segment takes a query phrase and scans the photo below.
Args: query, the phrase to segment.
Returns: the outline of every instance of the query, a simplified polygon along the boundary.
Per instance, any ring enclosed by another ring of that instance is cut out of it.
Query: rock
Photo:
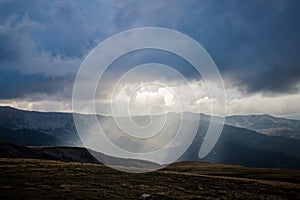
[[[140,200],[144,200],[149,199],[153,196],[150,194],[142,194],[139,198]]]

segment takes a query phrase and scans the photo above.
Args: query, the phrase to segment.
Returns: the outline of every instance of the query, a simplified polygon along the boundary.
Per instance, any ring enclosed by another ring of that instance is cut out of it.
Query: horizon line
[[[55,111],[37,110],[30,110],[22,108],[18,108],[13,106],[5,105],[0,105],[0,108],[9,108],[21,111],[29,112],[48,113],[52,113],[71,114],[90,115],[95,115],[92,113],[82,113],[70,111]],[[214,115],[217,117],[223,117],[228,118],[226,117],[243,116],[269,116],[277,118],[282,118],[290,120],[298,120],[300,119],[295,119],[287,118],[287,116],[292,116],[290,115],[286,115],[286,117],[283,115],[273,115],[268,113],[265,113],[261,114],[236,114],[232,115],[220,116]],[[172,114],[187,113],[203,115],[212,116],[212,115],[205,113],[198,113],[185,111],[183,112],[168,112],[163,114],[159,114],[149,115],[145,114],[133,115],[133,117],[136,117],[141,116],[139,117],[146,116],[157,116],[167,114]],[[105,114],[101,113],[97,113],[96,115],[104,116],[108,117],[112,117],[112,115]],[[127,117],[129,116],[125,116],[120,115],[115,117]],[[291,115],[294,116],[298,116],[296,115]]]

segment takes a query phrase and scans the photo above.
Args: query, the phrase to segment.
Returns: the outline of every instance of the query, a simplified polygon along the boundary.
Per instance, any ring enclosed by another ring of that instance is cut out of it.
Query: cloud
[[[2,25],[0,25],[0,40],[1,44],[0,49],[0,69],[5,69],[16,70],[20,71],[24,73],[31,74],[37,73],[49,75],[62,75],[75,72],[80,63],[80,59],[76,58],[67,57],[63,57],[59,55],[54,55],[50,52],[46,50],[39,50],[36,41],[32,38],[32,34],[38,31],[44,30],[45,26],[41,25],[41,24],[30,19],[29,15],[25,14],[19,21],[17,15],[12,15],[6,19],[6,22]]]
[[[214,8],[219,12],[212,18],[214,19],[206,28],[204,32],[196,36],[201,40],[201,34],[208,41],[205,45],[217,64],[224,76],[229,76],[236,84],[243,85],[246,89],[248,93],[262,92],[281,93],[291,93],[299,92],[295,89],[295,85],[299,83],[300,77],[299,59],[300,43],[299,37],[300,33],[300,26],[297,20],[299,16],[298,10],[300,6],[299,2],[293,1],[285,2],[279,1],[263,2],[256,1],[252,2],[234,2],[225,5],[223,12],[220,7]],[[210,33],[209,38],[205,35]]]
[[[28,14],[26,14],[21,18],[16,15],[12,15],[8,17],[3,25],[0,25],[0,95],[0,99],[21,98],[41,98],[46,96],[54,95],[60,98],[64,96],[70,97],[73,79],[81,60],[80,58],[62,57],[59,55],[54,55],[46,50],[39,50],[36,42],[31,36],[37,31],[43,31],[46,27],[35,21],[31,20]],[[41,93],[41,97],[36,95]],[[58,96],[60,92],[61,97]]]
[[[116,98],[112,100],[114,110],[118,111],[119,114],[127,115],[127,109],[129,109],[131,115],[136,115],[159,114],[163,112],[180,112],[177,99],[178,99],[182,105],[182,111],[190,112],[194,112],[199,109],[201,113],[211,114],[213,108],[218,109],[219,104],[218,100],[210,97],[208,92],[201,82],[192,82],[188,85],[178,82],[169,83],[170,88],[176,95],[176,97],[171,98],[171,92],[162,87],[149,88],[145,88],[135,93],[136,96],[130,99],[131,94],[124,92],[126,89],[139,87],[142,85],[124,85],[123,90],[117,91]],[[300,114],[300,109],[298,105],[300,101],[300,94],[291,94],[266,96],[262,93],[250,94],[246,95],[236,88],[226,90],[228,97],[226,107],[226,115],[268,114],[274,115],[278,116],[295,115]],[[72,104],[70,100],[63,99],[59,99],[50,95],[41,98],[6,100],[0,100],[0,105],[6,105],[16,107],[21,109],[47,111],[53,111],[72,112]],[[102,107],[103,114],[111,115],[111,108],[110,99],[97,99],[96,106]],[[93,113],[93,108],[86,108],[83,106],[87,104],[86,100],[82,100],[83,109],[78,112],[87,113]],[[188,92],[192,87],[194,91],[195,98]],[[154,110],[150,109],[154,106]],[[159,110],[156,106],[160,106]]]
[[[211,96],[203,81],[192,81],[188,82],[182,81],[158,80],[144,83],[138,81],[134,82],[130,81],[131,82],[123,82],[119,85],[116,86],[114,90],[111,90],[110,94],[105,96],[98,95],[95,102],[96,110],[100,113],[108,115],[112,115],[113,114],[122,116],[133,115],[144,115],[159,114],[173,112],[199,112],[217,115],[217,114],[222,115],[222,99],[217,99]],[[217,88],[221,93],[222,88]]]
[[[225,1],[221,2],[192,0],[188,1],[173,1],[165,0],[152,3],[145,1],[90,1],[86,2],[65,0],[53,1],[14,1],[6,0],[0,2],[0,97],[1,101],[11,100],[16,102],[26,102],[31,105],[38,105],[50,106],[41,109],[47,110],[54,108],[49,104],[37,103],[47,100],[53,102],[63,101],[65,106],[58,106],[57,109],[68,110],[72,85],[77,69],[87,53],[99,42],[113,34],[132,28],[147,26],[158,26],[178,30],[190,36],[202,44],[217,64],[227,84],[227,96],[229,100],[229,113],[238,113],[238,107],[243,110],[245,105],[245,113],[250,113],[250,100],[256,102],[260,105],[267,100],[276,104],[283,105],[289,101],[294,102],[299,91],[300,70],[299,66],[300,60],[300,26],[298,22],[300,5],[299,1],[251,1],[247,2],[233,1]],[[136,53],[127,56],[127,60],[121,59],[107,72],[112,74],[106,78],[107,82],[102,84],[108,97],[110,92],[108,85],[116,80],[133,65],[156,61],[171,66],[184,75],[190,82],[201,79],[189,65],[181,60],[160,52],[152,53],[148,51],[140,54]],[[203,95],[195,101],[188,102],[188,96],[182,101],[191,107],[200,104],[204,110],[210,110],[208,105],[217,104],[215,100]],[[171,85],[181,82],[163,73],[158,71],[141,75],[139,78],[147,80],[155,75],[159,79],[168,80]],[[294,112],[289,106],[283,106],[281,111],[274,106],[267,111],[276,114]],[[185,89],[180,83],[177,89],[178,94],[184,94]],[[257,107],[254,111],[262,113]],[[273,101],[270,96],[275,96]]]
[[[34,100],[24,99],[4,100],[0,100],[0,105],[3,106],[10,106],[15,108],[33,111],[44,111],[51,112],[55,111],[60,112],[72,112],[71,103],[71,102],[64,101],[53,99],[49,99],[48,101],[46,97],[45,99]]]
[[[242,115],[247,114],[264,114],[269,113],[269,114],[282,116],[287,115],[299,114],[300,112],[299,104],[300,100],[300,94],[293,94],[282,96],[271,97],[269,96],[265,96],[261,94],[257,94],[249,97],[242,97],[233,99],[229,102],[227,110],[227,114],[231,115],[242,114]]]
[[[220,70],[224,76],[229,76],[233,82],[238,85],[242,85],[248,93],[264,92],[273,93],[294,93],[298,92],[295,86],[299,83],[300,77],[299,59],[300,43],[299,37],[300,33],[300,26],[298,22],[300,15],[298,11],[300,7],[300,3],[296,1],[271,1],[267,2],[255,1],[248,2],[232,1],[216,2],[190,1],[186,2],[178,1],[161,1],[154,4],[150,4],[142,1],[127,1],[119,4],[114,11],[114,24],[122,30],[132,28],[147,26],[160,26],[181,31],[195,39],[204,46],[215,61]]]
[[[73,76],[48,76],[37,74],[24,74],[18,71],[12,70],[0,70],[0,74],[5,74],[5,76],[0,76],[0,90],[1,92],[0,99],[12,99],[17,98],[32,99],[30,100],[45,98],[50,98],[50,96],[54,97],[58,99],[70,98],[73,84]]]

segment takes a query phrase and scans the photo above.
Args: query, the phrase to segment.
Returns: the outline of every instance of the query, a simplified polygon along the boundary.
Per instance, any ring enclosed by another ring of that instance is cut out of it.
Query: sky
[[[146,1],[132,0],[126,1],[92,0],[88,1],[78,0],[39,1],[33,0],[0,0],[0,105],[7,105],[23,109],[32,110],[72,112],[72,90],[77,71],[87,54],[101,42],[113,35],[132,28],[149,27],[162,27],[182,32],[195,40],[204,47],[216,64],[223,78],[226,91],[226,111],[227,115],[246,114],[268,114],[280,116],[300,115],[300,22],[300,2],[296,0],[245,1],[235,0],[226,1],[176,0],[162,0]],[[126,91],[131,88],[139,88],[134,95],[132,107],[134,114],[145,114],[149,109],[149,101],[151,105],[162,104],[167,107],[169,111],[177,111],[175,95],[180,98],[184,107],[184,111],[194,111],[196,106],[200,106],[200,112],[209,113],[212,106],[218,106],[217,102],[209,96],[200,75],[185,61],[169,53],[156,51],[145,50],[132,53],[116,61],[107,72],[99,86],[99,91],[96,96],[99,103],[105,106],[112,91],[112,85],[120,79],[121,75],[133,66],[149,62],[158,62],[172,67],[186,77],[187,83],[159,70],[146,73],[137,73],[136,78],[128,78],[116,92],[115,100],[119,102],[128,99]],[[153,81],[159,80],[173,89],[175,96],[161,87],[151,87],[143,85],[146,80]],[[195,99],[191,102],[192,96],[186,93],[187,88],[193,88]],[[82,112],[90,112],[83,109]]]

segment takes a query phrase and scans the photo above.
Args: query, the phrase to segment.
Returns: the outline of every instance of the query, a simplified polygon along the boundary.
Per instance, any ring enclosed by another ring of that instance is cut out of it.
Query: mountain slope
[[[207,161],[212,162],[233,164],[257,167],[286,168],[293,168],[300,169],[300,140],[293,139],[282,137],[276,137],[266,136],[247,129],[234,127],[233,126],[225,125],[221,135],[217,143],[211,152],[203,159],[201,161]],[[198,154],[200,148],[204,137],[203,133],[205,133],[208,126],[208,122],[201,122],[198,132],[195,139],[189,148],[179,160],[182,161],[199,161]]]
[[[63,145],[63,141],[57,137],[43,132],[34,130],[35,129],[30,129],[12,130],[0,127],[0,141],[3,141],[18,144],[24,145],[39,146],[52,146]]]
[[[238,115],[236,116],[230,116],[226,117],[226,123],[233,126],[246,128],[248,129],[257,131],[257,132],[271,136],[281,136],[293,138],[300,139],[300,121],[298,120],[294,120],[282,118],[279,118],[268,115],[250,115],[246,116]]]
[[[8,107],[0,107],[0,126],[2,133],[4,128],[6,131],[11,130],[12,134],[18,142],[19,141],[23,139],[18,138],[15,131],[16,131],[20,134],[30,134],[30,132],[39,132],[46,135],[43,136],[48,137],[52,136],[50,145],[57,145],[77,146],[80,143],[74,123],[72,113],[39,112],[31,111],[19,110],[14,108]],[[25,143],[17,142],[17,143],[25,145],[36,145],[34,144],[30,144],[30,138]],[[53,144],[52,139],[53,140],[57,141]],[[42,146],[43,144],[37,144]],[[22,135],[18,137],[23,137]],[[44,144],[45,146],[49,144]]]
[[[103,160],[107,164],[123,167],[128,167],[143,168],[144,166],[155,167],[159,167],[159,165],[155,163],[142,160],[128,159],[119,158],[108,156],[104,154],[97,152],[93,152],[93,156],[90,152],[92,151],[84,148],[78,147],[29,147],[17,145],[9,143],[0,143],[0,158],[27,158],[49,160],[53,160],[69,162],[78,162],[100,164]]]

